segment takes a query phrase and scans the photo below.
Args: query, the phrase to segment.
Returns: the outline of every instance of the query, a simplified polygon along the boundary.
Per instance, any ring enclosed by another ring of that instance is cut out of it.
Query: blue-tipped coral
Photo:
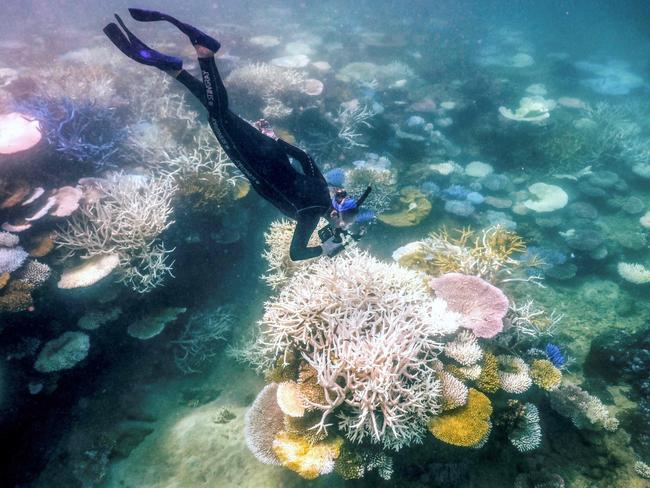
[[[548,343],[545,350],[549,360],[553,363],[553,365],[559,368],[566,364],[566,359],[557,345],[550,343]]]
[[[98,106],[91,102],[77,102],[68,98],[56,99],[45,97],[31,97],[18,103],[18,109],[22,112],[28,114],[41,122],[45,134],[50,145],[65,158],[82,163],[93,164],[98,170],[108,166],[108,158],[118,150],[118,144],[125,137],[126,132],[114,109]]]

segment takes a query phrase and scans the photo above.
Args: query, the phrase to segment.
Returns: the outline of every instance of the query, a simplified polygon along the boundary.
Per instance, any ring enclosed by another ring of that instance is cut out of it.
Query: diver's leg
[[[299,213],[295,230],[293,234],[289,252],[290,260],[297,261],[313,258],[321,255],[323,252],[322,246],[309,247],[308,244],[311,237],[319,222],[321,215],[320,211]]]
[[[188,72],[184,70],[173,72],[167,72],[172,76],[178,81],[186,87],[202,104],[204,106],[209,109],[205,95],[205,91],[203,83],[198,79],[193,76]]]
[[[209,112],[211,117],[222,121],[228,114],[228,99],[227,92],[217,68],[214,56],[214,52],[209,49],[202,46],[195,46],[201,71],[205,96],[205,104]]]
[[[184,33],[190,40],[193,45],[198,46],[202,46],[207,48],[214,52],[218,51],[220,47],[220,43],[216,40],[194,27],[188,24],[182,22],[169,15],[157,11],[153,11],[134,8],[128,8],[133,19],[144,22],[159,21],[166,21],[171,23]]]

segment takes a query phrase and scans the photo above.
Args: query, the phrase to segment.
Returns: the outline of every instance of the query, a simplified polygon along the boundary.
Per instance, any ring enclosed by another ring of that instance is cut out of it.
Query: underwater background
[[[643,1],[214,1],[159,2],[3,0],[0,39],[0,486],[13,487],[496,487],[650,487],[650,3]],[[183,57],[185,69],[199,74],[193,47],[168,23],[137,23],[126,7],[158,9],[206,31],[222,43],[216,59],[234,112],[248,120],[268,119],[279,136],[313,155],[330,184],[357,196],[370,184],[373,189],[356,224],[366,233],[337,256],[293,263],[287,254],[294,225],[256,194],[219,147],[200,104],[176,81],[121,54],[101,32],[116,11],[135,34],[160,52]]]

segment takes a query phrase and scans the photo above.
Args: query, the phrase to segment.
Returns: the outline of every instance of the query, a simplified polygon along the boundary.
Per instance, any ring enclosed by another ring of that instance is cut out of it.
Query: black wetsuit
[[[209,123],[223,149],[232,161],[248,179],[255,190],[287,216],[298,221],[291,243],[290,254],[291,260],[300,260],[315,257],[321,254],[321,247],[308,247],[308,242],[320,219],[327,214],[330,207],[330,199],[328,186],[324,177],[311,157],[300,149],[280,139],[276,140],[262,133],[246,121],[229,110],[227,93],[217,69],[214,57],[199,59],[202,76],[202,82],[183,69],[176,79],[189,89],[202,103],[208,109]],[[302,173],[292,166],[289,156],[300,162]]]

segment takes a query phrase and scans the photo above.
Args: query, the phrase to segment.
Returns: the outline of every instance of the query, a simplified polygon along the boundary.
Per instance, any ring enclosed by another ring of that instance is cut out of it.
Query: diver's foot
[[[136,61],[142,64],[153,66],[164,71],[172,72],[182,70],[182,61],[180,58],[163,54],[149,47],[141,41],[132,33],[126,27],[119,16],[115,15],[117,20],[124,32],[114,23],[108,24],[103,30],[104,32],[114,45],[127,56]]]
[[[194,46],[201,46],[215,53],[220,49],[220,43],[215,39],[196,28],[188,24],[183,23],[171,16],[160,12],[133,8],[128,8],[133,19],[144,22],[159,21],[166,21],[171,23],[184,33],[190,40]]]

